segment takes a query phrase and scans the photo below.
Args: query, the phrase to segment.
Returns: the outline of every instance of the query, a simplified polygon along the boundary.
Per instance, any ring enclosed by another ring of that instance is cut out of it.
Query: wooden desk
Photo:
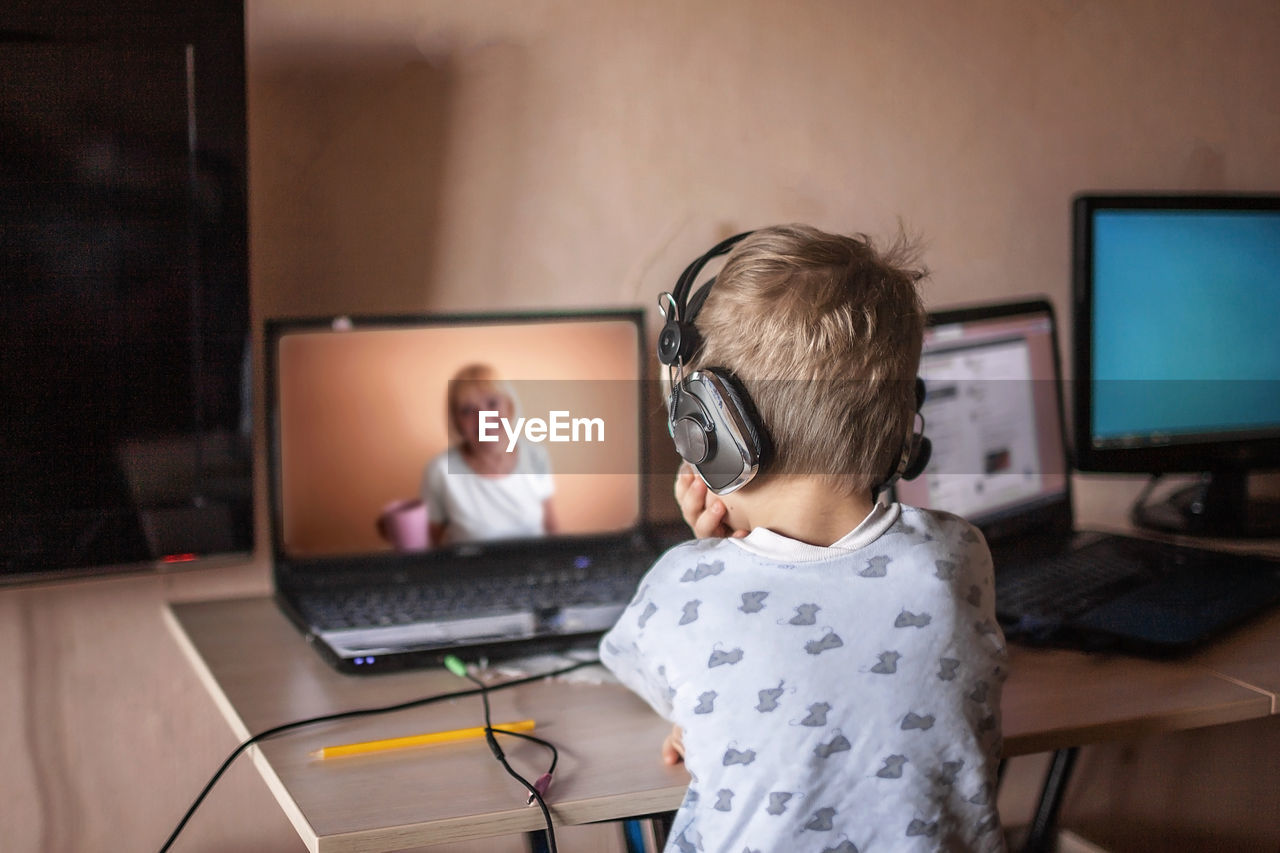
[[[1159,661],[1058,650],[1031,649],[1011,644],[1010,675],[1003,694],[1004,755],[1011,757],[1107,740],[1129,739],[1149,734],[1223,724],[1267,716],[1272,712],[1271,697],[1253,686],[1222,677],[1209,669],[1183,661]]]
[[[1202,666],[1218,675],[1267,694],[1271,700],[1271,714],[1280,714],[1280,610],[1276,610],[1248,623],[1212,645],[1190,657],[1188,661]]]
[[[313,851],[390,851],[453,840],[489,837],[543,828],[539,809],[525,807],[526,792],[505,774],[482,741],[321,762],[308,755],[323,746],[472,726],[482,723],[480,698],[470,696],[404,712],[305,728],[251,748],[253,760],[307,847]],[[345,676],[328,667],[268,598],[171,605],[166,620],[239,739],[285,722],[353,708],[381,706],[472,687],[443,669],[371,676]],[[561,755],[548,803],[558,823],[578,824],[676,809],[689,779],[683,768],[666,767],[657,760],[659,745],[671,727],[620,685],[543,683],[493,693],[491,699],[494,722],[534,718],[538,734],[556,743]],[[537,745],[507,739],[503,747],[514,767],[532,780],[546,770],[547,754]]]
[[[524,805],[524,792],[505,775],[482,742],[323,762],[310,759],[309,752],[325,745],[476,725],[481,713],[478,698],[469,697],[400,713],[307,728],[266,742],[252,750],[254,762],[311,851],[387,851],[453,840],[496,836],[541,828],[541,813]],[[1005,754],[1018,755],[1099,741],[1263,717],[1272,712],[1272,695],[1197,661],[1173,663],[1014,648],[1004,698]],[[351,708],[375,706],[467,688],[467,684],[441,670],[378,676],[345,676],[329,668],[266,598],[170,605],[167,621],[238,738],[285,722]],[[657,748],[669,728],[642,701],[617,685],[539,683],[493,694],[494,720],[537,719],[539,732],[561,747],[561,759],[549,801],[557,822],[575,824],[674,810],[688,781],[684,769],[665,767],[657,759]],[[514,766],[534,777],[546,767],[541,748],[514,742],[506,749]],[[1264,658],[1250,643],[1273,639],[1242,634],[1233,654],[1218,662],[1222,668]]]

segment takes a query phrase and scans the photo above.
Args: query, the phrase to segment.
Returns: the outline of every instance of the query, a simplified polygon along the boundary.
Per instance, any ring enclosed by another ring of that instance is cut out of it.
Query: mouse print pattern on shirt
[[[698,563],[695,567],[690,569],[681,577],[681,581],[686,583],[701,581],[709,577],[713,577],[722,573],[724,569],[724,565],[722,561],[718,561],[711,563]]]
[[[903,773],[903,768],[908,760],[905,755],[897,754],[893,754],[884,758],[884,765],[877,771],[876,776],[880,778],[889,779],[897,779],[902,777]]]
[[[897,664],[902,655],[896,651],[883,651],[878,656],[878,663],[869,669],[872,673],[883,674],[893,674],[897,672]]]
[[[860,853],[859,849],[851,841],[846,838],[837,845],[833,847],[824,848],[823,853]]]
[[[726,651],[715,649],[712,652],[708,662],[708,668],[714,668],[719,666],[736,664],[742,660],[744,654],[742,648],[736,648],[730,651]]]
[[[922,628],[928,626],[932,620],[931,614],[925,613],[914,613],[904,608],[895,619],[894,626],[898,628],[912,627],[917,628]]]
[[[762,713],[767,713],[776,710],[778,706],[778,700],[782,695],[784,691],[784,682],[780,681],[777,687],[763,689],[758,692],[758,696],[759,700],[756,706],[756,710]]]
[[[769,799],[766,811],[769,815],[779,816],[785,813],[787,809],[787,805],[794,795],[793,793],[782,791],[769,792]]]
[[[808,714],[804,719],[799,722],[799,725],[809,727],[821,727],[827,725],[827,716],[832,707],[829,703],[823,702],[816,702],[807,707]]]
[[[960,661],[955,658],[943,657],[939,659],[939,669],[937,674],[937,678],[944,681],[952,681],[957,677]]]
[[[879,578],[886,577],[888,573],[888,566],[891,561],[890,557],[882,555],[870,558],[867,562],[867,566],[858,573],[861,577],[872,578]]]
[[[811,655],[818,655],[825,651],[838,648],[844,645],[843,640],[831,630],[827,629],[821,639],[808,641],[804,647],[806,652]]]
[[[698,598],[685,603],[682,609],[682,614],[678,624],[683,626],[688,624],[697,620],[698,616],[698,608],[702,602]]]
[[[842,734],[837,731],[835,735],[828,743],[821,743],[814,749],[814,753],[817,757],[825,759],[836,753],[848,751],[852,749],[852,743]]]
[[[816,615],[821,608],[818,604],[806,603],[795,606],[795,615],[788,620],[788,624],[799,626],[810,626],[816,624]]]

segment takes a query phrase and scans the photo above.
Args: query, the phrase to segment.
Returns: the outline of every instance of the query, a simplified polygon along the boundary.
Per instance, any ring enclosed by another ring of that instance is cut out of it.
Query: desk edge
[[[181,650],[240,744],[249,739],[252,735],[217,682],[187,633],[174,609],[175,603],[167,601],[162,608],[162,618]],[[246,750],[253,764],[308,849],[312,853],[320,853],[319,837],[258,746],[254,745]]]

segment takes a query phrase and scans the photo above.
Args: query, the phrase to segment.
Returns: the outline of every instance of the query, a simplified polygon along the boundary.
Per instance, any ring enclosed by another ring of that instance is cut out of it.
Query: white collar
[[[731,540],[749,552],[771,559],[788,562],[823,560],[865,548],[877,539],[898,520],[902,506],[898,503],[884,504],[877,502],[863,521],[851,531],[829,546],[816,546],[784,536],[763,527],[754,528],[745,538]]]

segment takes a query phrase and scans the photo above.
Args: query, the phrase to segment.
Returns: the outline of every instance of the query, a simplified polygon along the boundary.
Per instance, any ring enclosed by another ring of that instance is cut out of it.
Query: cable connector
[[[552,774],[548,772],[539,777],[533,784],[534,789],[536,790],[539,796],[545,796],[552,782]],[[535,804],[536,800],[535,796],[531,793],[527,801],[527,805],[531,806]]]
[[[443,661],[444,666],[455,675],[461,678],[468,678],[468,673],[466,665],[457,657],[453,655],[447,655]]]
[[[501,762],[505,760],[505,755],[494,735],[494,730],[487,726],[484,732],[484,737],[488,746],[496,759]]]

